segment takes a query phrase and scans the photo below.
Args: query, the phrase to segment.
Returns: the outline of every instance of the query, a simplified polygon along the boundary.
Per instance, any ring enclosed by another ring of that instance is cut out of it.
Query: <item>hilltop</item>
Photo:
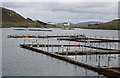
[[[25,18],[16,12],[12,10],[6,8],[0,7],[0,8],[2,12],[2,27],[46,27],[50,26],[50,27],[52,26],[44,22],[38,20],[34,20],[33,22],[33,20],[29,18]]]
[[[0,23],[1,25],[0,26],[3,27],[46,27],[44,28],[48,27],[51,28],[49,27],[54,27],[63,28],[61,27],[70,28],[77,28],[92,29],[100,29],[115,30],[119,30],[120,28],[119,24],[120,20],[120,19],[116,19],[108,22],[102,23],[94,21],[88,22],[81,23],[75,24],[70,23],[70,25],[66,26],[65,26],[62,24],[50,24],[43,22],[39,20],[33,20],[30,18],[24,18],[23,16],[16,12],[12,10],[2,7],[0,7],[0,11],[3,11],[1,12],[0,13],[2,13],[2,16],[0,18],[3,17],[2,18],[2,20],[0,19]],[[100,23],[98,24],[93,24],[94,23]],[[90,23],[92,22],[92,24]]]
[[[97,24],[102,22],[96,21],[89,21],[87,22],[83,22],[77,23],[77,25],[86,26],[90,24]]]
[[[80,28],[91,29],[101,29],[114,30],[119,30],[120,28],[119,24],[120,20],[120,19],[116,19],[108,22],[102,23],[101,23],[98,25],[94,25],[82,27]]]

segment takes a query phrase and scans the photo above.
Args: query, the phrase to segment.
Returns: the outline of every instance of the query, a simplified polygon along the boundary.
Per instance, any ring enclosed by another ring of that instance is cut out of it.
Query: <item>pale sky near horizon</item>
[[[120,0],[1,0],[1,2],[119,2]]]
[[[97,0],[95,2],[88,2],[90,0],[85,0],[86,2],[82,2],[83,0],[74,0],[74,2],[71,1],[73,0],[52,0],[53,2],[50,2],[51,0],[45,0],[47,2],[36,2],[39,0],[35,0],[32,2],[33,0],[24,0],[24,2],[19,2],[22,0],[17,0],[13,2],[12,0],[5,0],[2,2],[2,6],[13,10],[20,14],[26,18],[29,17],[34,20],[37,19],[46,22],[51,22],[56,23],[67,22],[76,23],[90,21],[99,21],[104,22],[113,20],[118,18],[118,4],[117,0],[109,0],[109,3],[108,0],[104,0],[107,2],[99,2],[101,0]]]

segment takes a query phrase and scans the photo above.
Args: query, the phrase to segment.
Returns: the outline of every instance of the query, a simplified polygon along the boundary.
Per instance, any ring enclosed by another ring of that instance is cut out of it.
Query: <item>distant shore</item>
[[[119,32],[120,29],[106,29],[94,28],[90,28],[86,27],[86,28],[81,27],[77,27],[75,28],[86,29],[99,30],[118,30]],[[19,27],[0,27],[1,29],[4,28],[42,28],[40,27],[27,27],[21,26]],[[50,28],[55,28],[53,27],[47,27]],[[60,27],[55,27],[58,28]]]

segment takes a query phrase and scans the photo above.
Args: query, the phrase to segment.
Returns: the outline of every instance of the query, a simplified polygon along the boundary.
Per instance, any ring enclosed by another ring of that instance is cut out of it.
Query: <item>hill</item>
[[[86,26],[90,24],[98,24],[102,22],[96,21],[89,21],[87,22],[83,22],[77,23],[77,25]]]
[[[29,18],[25,18],[16,12],[12,10],[6,8],[0,7],[0,8],[2,12],[2,27],[50,27],[52,26],[48,24],[38,20],[33,21],[33,20]]]
[[[111,21],[103,23],[102,23],[98,25],[94,25],[83,27],[80,28],[93,29],[101,29],[114,30],[120,30],[120,26],[119,25],[120,19],[116,19]]]

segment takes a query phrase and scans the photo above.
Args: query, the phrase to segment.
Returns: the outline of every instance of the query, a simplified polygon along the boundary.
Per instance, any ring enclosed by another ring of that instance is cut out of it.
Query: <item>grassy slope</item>
[[[93,29],[103,29],[116,30],[120,29],[119,23],[120,19],[119,20],[115,20],[105,23],[95,26],[82,26],[73,24],[69,26],[63,26],[62,24],[58,24],[52,25],[45,23],[41,21],[36,20],[38,21],[33,21],[33,20],[29,18],[30,19],[25,19],[24,17],[12,10],[6,9],[7,8],[2,8],[2,24],[0,21],[0,26],[7,27],[53,27],[64,28],[62,27],[69,28],[67,27],[72,28],[78,28]],[[1,10],[1,6],[0,8]]]
[[[114,20],[109,22],[103,23],[99,25],[95,26],[90,26],[82,27],[80,28],[93,29],[102,29],[115,30],[119,30],[120,28],[119,24],[120,20],[120,19],[118,20]]]
[[[120,26],[119,25],[120,19],[117,19],[109,22],[103,23],[99,25],[93,26],[82,26],[73,24],[69,26],[65,26],[67,27],[72,28],[77,28],[90,29],[100,29],[113,30],[120,30]],[[60,28],[61,26],[61,28],[64,27],[62,24],[55,24],[57,25],[55,26]]]
[[[9,9],[3,8],[0,7],[2,10],[2,23],[0,23],[1,24],[3,25],[0,25],[0,26],[5,27],[53,27],[53,25],[50,25],[48,24],[38,20],[34,21],[31,19],[30,18],[26,19],[22,16],[14,11]]]

